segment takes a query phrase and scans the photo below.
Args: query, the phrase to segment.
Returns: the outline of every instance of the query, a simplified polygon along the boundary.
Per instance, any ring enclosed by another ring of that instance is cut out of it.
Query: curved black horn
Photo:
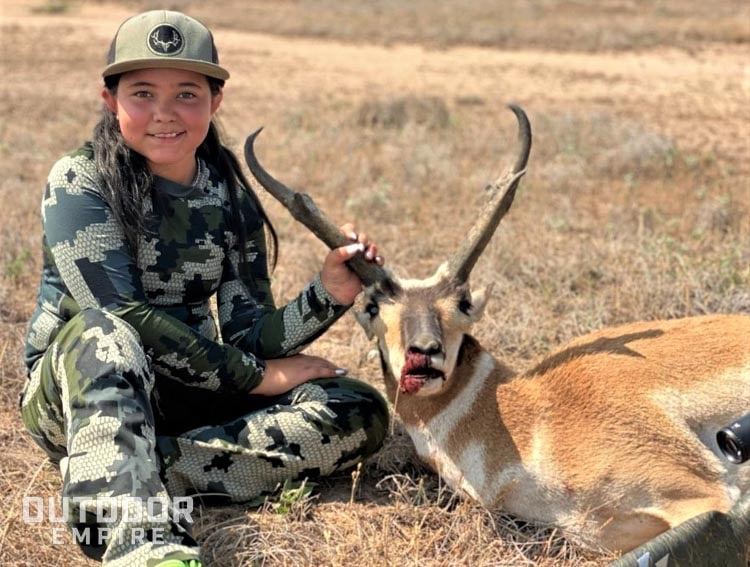
[[[483,212],[469,232],[467,238],[448,264],[448,276],[459,284],[466,282],[476,262],[489,242],[502,219],[512,205],[520,179],[525,173],[525,169],[530,153],[532,140],[531,127],[528,119],[525,113],[519,106],[510,104],[509,107],[517,117],[519,131],[518,138],[521,147],[513,169],[507,174],[498,179],[489,187],[490,195]]]
[[[245,159],[249,169],[258,182],[288,210],[295,219],[307,227],[318,238],[331,249],[352,243],[342,233],[315,204],[311,197],[307,194],[295,192],[273,177],[260,165],[254,153],[254,141],[263,128],[259,128],[247,138],[244,149]],[[351,270],[359,277],[363,284],[367,286],[390,279],[387,271],[376,264],[367,261],[359,254],[347,262]]]

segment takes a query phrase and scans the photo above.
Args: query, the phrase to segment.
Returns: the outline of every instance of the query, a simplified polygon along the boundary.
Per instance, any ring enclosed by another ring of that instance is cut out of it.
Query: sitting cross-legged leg
[[[102,310],[86,309],[69,321],[34,368],[22,399],[22,419],[35,440],[60,467],[63,477],[63,508],[75,539],[87,555],[101,559],[108,565],[145,565],[168,557],[178,559],[198,559],[199,551],[179,513],[175,516],[171,502],[159,475],[159,461],[155,453],[154,419],[150,399],[154,380],[138,336],[126,322]]]
[[[385,400],[374,388],[359,380],[343,378],[330,378],[304,383],[285,395],[269,398],[257,397],[257,402],[266,406],[247,413],[222,425],[199,427],[181,434],[157,437],[158,449],[163,459],[166,485],[171,495],[209,494],[226,496],[237,502],[246,501],[272,493],[284,480],[320,477],[350,467],[374,453],[380,448],[388,430],[388,410]]]

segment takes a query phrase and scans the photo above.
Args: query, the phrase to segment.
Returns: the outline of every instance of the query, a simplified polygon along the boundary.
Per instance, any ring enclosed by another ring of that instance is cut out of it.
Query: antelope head
[[[480,319],[489,293],[489,287],[472,292],[467,283],[461,284],[452,279],[445,263],[432,277],[424,280],[395,279],[386,285],[377,284],[366,288],[362,311],[354,314],[369,338],[376,337],[389,396],[393,401],[397,393],[419,396],[430,396],[448,391],[453,382],[452,378],[464,336],[469,333],[472,324]]]
[[[435,396],[449,391],[462,344],[472,325],[481,318],[491,287],[472,291],[468,282],[471,271],[512,203],[520,180],[524,173],[531,146],[531,129],[524,111],[515,105],[510,105],[518,120],[520,149],[514,167],[487,188],[487,200],[478,219],[460,248],[450,260],[441,265],[432,277],[424,280],[399,279],[390,272],[359,257],[355,257],[349,264],[365,285],[364,309],[355,315],[369,337],[377,338],[388,393],[392,400],[397,393],[419,396]],[[260,184],[289,210],[295,219],[301,222],[331,248],[348,244],[347,239],[339,230],[316,206],[308,195],[294,192],[275,179],[261,167],[254,154],[253,143],[260,130],[248,137],[245,147],[245,157],[249,168]]]

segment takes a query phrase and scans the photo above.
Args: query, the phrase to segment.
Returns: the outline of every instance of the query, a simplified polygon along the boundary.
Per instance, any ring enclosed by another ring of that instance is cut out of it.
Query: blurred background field
[[[5,0],[0,8],[0,137],[2,222],[0,226],[0,409],[0,565],[87,565],[72,543],[53,545],[49,525],[23,525],[20,506],[24,495],[49,496],[59,492],[59,474],[25,436],[17,413],[17,397],[24,378],[21,360],[23,334],[34,303],[40,263],[39,205],[47,172],[53,161],[88,138],[99,111],[100,73],[109,41],[123,18],[146,7],[177,7],[213,27],[223,63],[232,71],[220,116],[227,142],[239,153],[247,133],[265,125],[256,147],[261,163],[289,185],[310,192],[334,220],[352,220],[376,238],[391,268],[398,274],[426,278],[455,248],[476,216],[484,186],[505,170],[515,153],[515,122],[504,105],[512,100],[527,109],[535,135],[531,162],[517,200],[473,273],[475,286],[494,281],[494,296],[476,335],[500,357],[521,371],[557,344],[594,328],[639,319],[668,318],[701,313],[750,311],[750,5],[743,1],[627,1],[354,0],[344,3],[331,0],[122,2]],[[409,443],[396,427],[383,452],[358,471],[301,491],[286,490],[262,507],[205,508],[196,526],[209,565],[585,565],[605,565],[608,558],[585,552],[546,527],[523,525],[503,515],[487,513],[453,495],[417,463]],[[280,262],[273,279],[278,302],[291,298],[318,270],[325,250],[261,192],[280,237]],[[311,348],[379,386],[379,369],[367,340],[348,314]]]

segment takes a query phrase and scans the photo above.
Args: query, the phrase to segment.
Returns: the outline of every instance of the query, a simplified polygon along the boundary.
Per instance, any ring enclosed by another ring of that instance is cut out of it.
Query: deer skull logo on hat
[[[158,26],[149,34],[148,41],[149,48],[155,53],[159,55],[174,55],[180,52],[184,45],[184,41],[180,32],[174,26],[163,24]]]

